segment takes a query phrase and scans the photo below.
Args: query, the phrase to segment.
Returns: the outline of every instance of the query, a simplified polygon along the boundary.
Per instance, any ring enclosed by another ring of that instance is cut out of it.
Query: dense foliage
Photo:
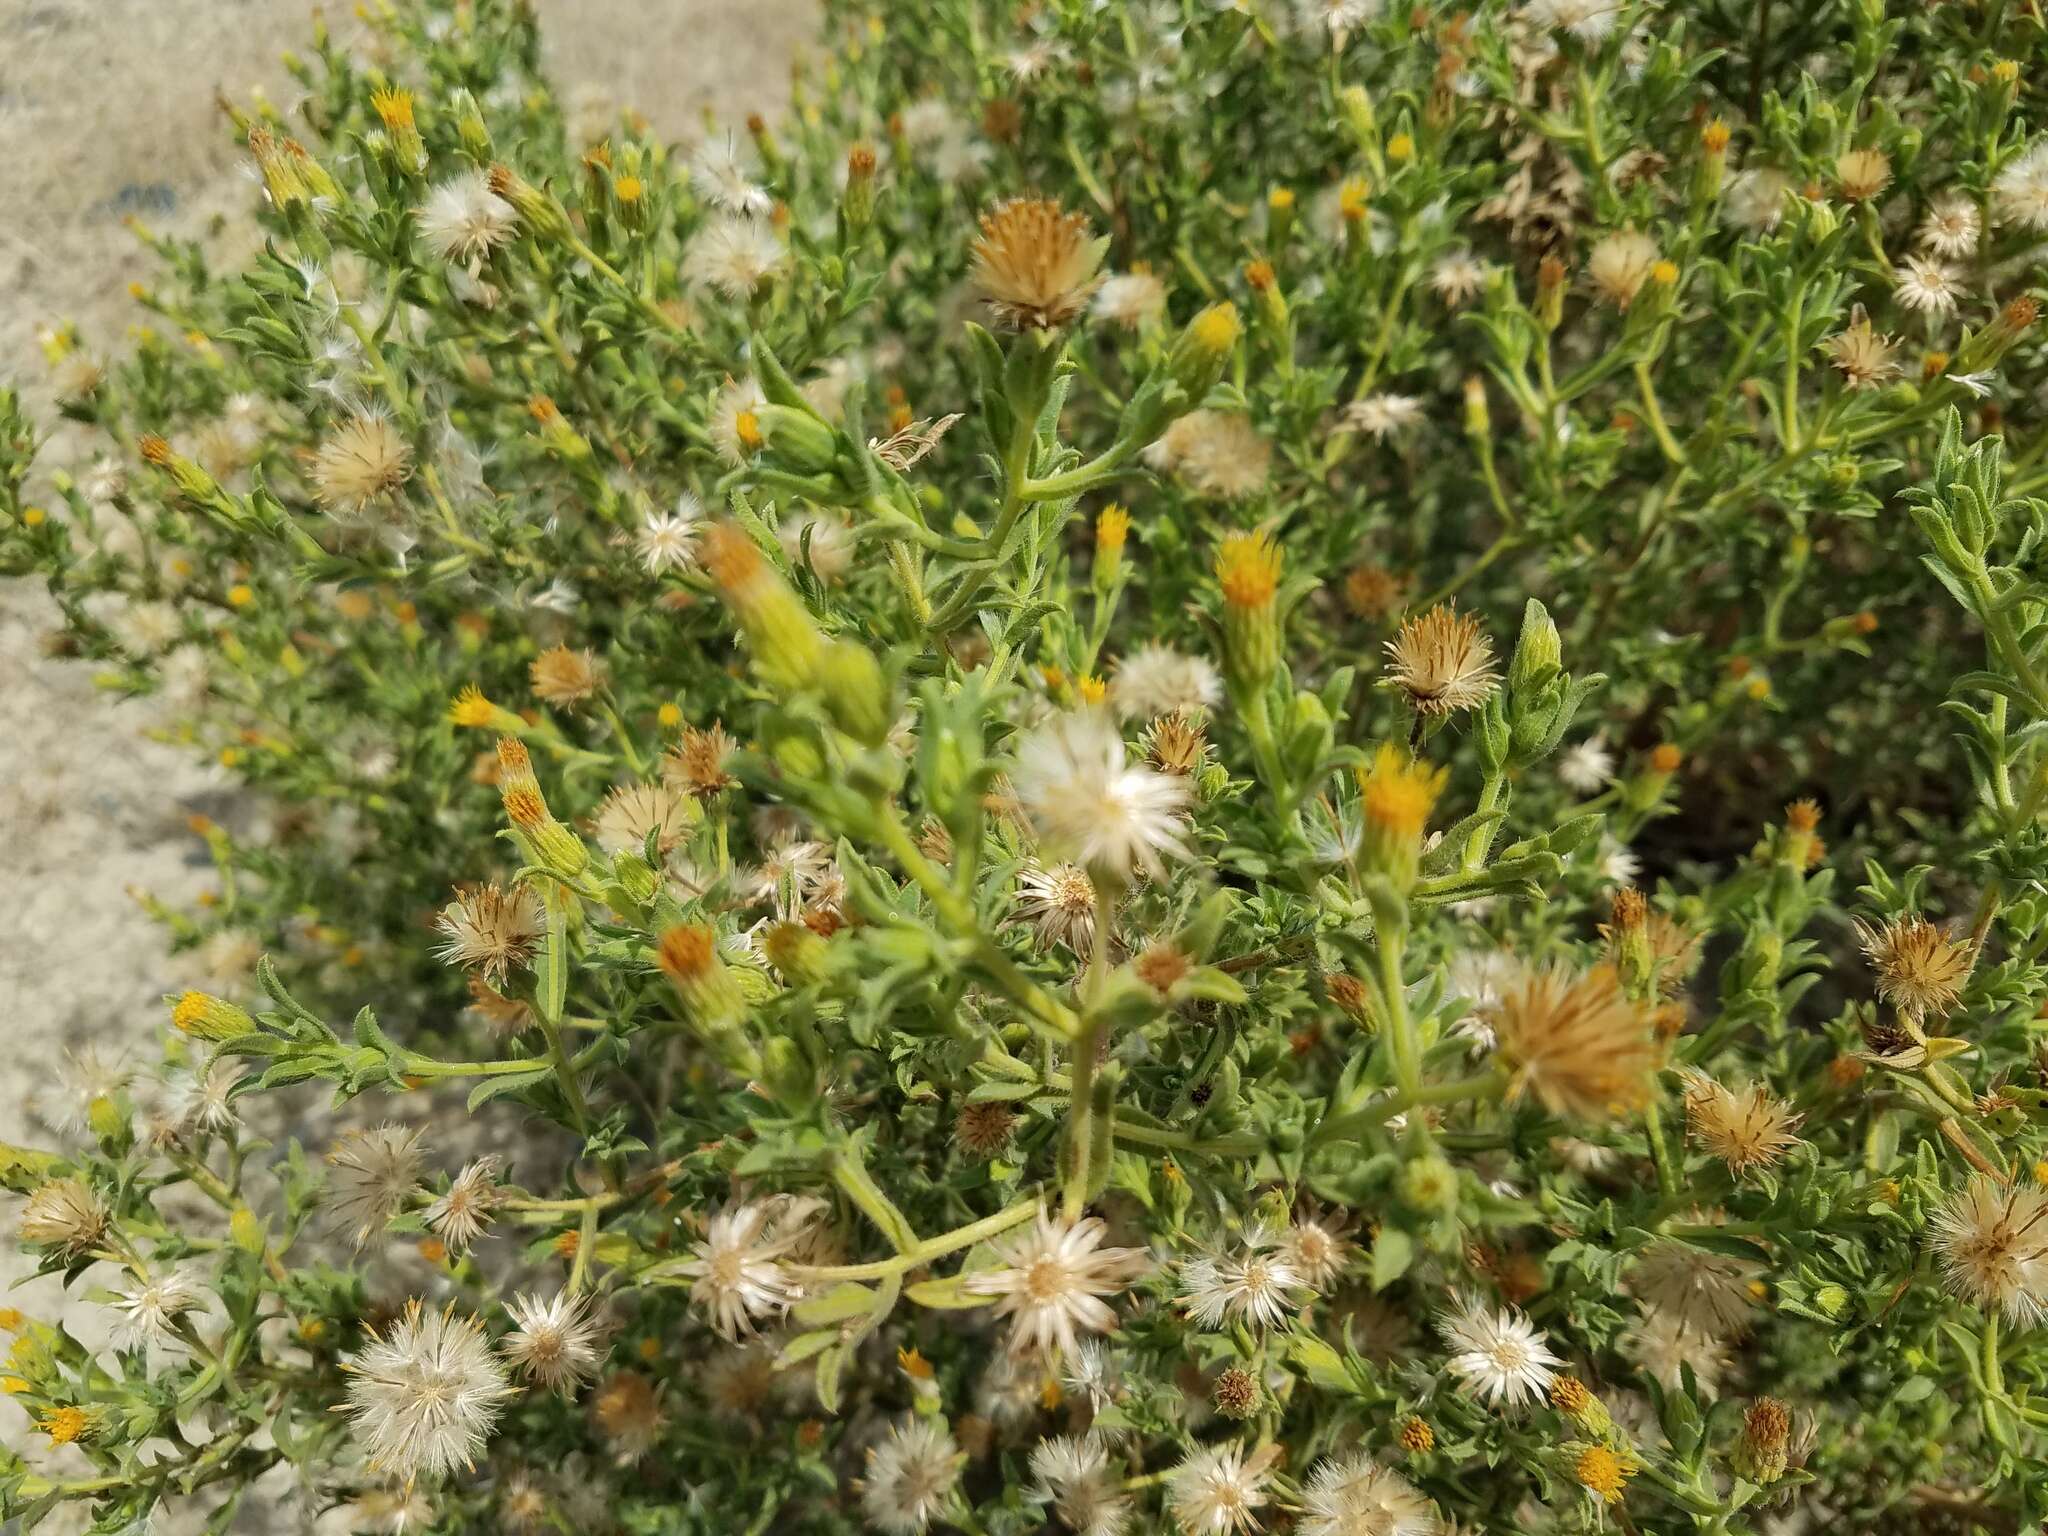
[[[927,1531],[1415,1536],[1460,1531],[2030,1528],[2048,1511],[2048,1087],[2039,1064],[2048,949],[2043,347],[2031,285],[2048,226],[2039,8],[1982,4],[1300,1],[828,6],[828,50],[784,122],[721,126],[674,150],[632,116],[573,124],[538,75],[534,17],[510,0],[403,0],[293,59],[301,100],[230,113],[260,186],[263,255],[226,275],[173,241],[128,355],[53,325],[48,387],[73,425],[54,439],[0,392],[0,571],[42,577],[108,689],[160,693],[180,733],[247,791],[203,837],[220,879],[194,911],[161,910],[194,984],[169,1000],[164,1067],[145,1076],[81,1050],[55,1074],[52,1151],[0,1148],[24,1243],[112,1325],[104,1345],[16,1312],[6,1387],[40,1431],[0,1462],[0,1510],[115,1530],[195,1492],[223,1530],[267,1471],[354,1531]],[[315,1081],[371,1115],[324,1147],[284,1139],[266,1094]]]

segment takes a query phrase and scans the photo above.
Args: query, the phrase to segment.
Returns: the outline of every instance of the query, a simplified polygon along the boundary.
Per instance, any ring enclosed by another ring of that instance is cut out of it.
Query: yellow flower
[[[447,716],[454,725],[467,728],[489,728],[501,712],[474,684],[464,687],[451,702]]]
[[[1214,562],[1215,575],[1227,606],[1238,609],[1256,609],[1270,604],[1276,595],[1283,566],[1282,551],[1269,534],[1262,531],[1227,533]]]
[[[1608,1503],[1618,1502],[1622,1497],[1627,1483],[1634,1473],[1634,1467],[1605,1446],[1594,1445],[1583,1449],[1574,1465],[1574,1476],[1582,1485]]]
[[[1357,769],[1367,826],[1403,840],[1419,839],[1447,778],[1447,771],[1422,760],[1412,759],[1398,746],[1381,745],[1370,768]]]

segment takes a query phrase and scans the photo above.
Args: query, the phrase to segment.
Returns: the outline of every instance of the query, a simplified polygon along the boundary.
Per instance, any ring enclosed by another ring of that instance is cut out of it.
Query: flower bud
[[[831,427],[810,411],[772,404],[754,406],[752,413],[765,446],[789,464],[805,473],[824,473],[833,469],[838,445],[837,435]]]
[[[1790,1433],[1790,1416],[1784,1404],[1775,1398],[1761,1397],[1752,1402],[1745,1414],[1743,1429],[1731,1459],[1738,1475],[1753,1483],[1768,1486],[1787,1471]]]
[[[1561,321],[1568,271],[1563,261],[1554,255],[1544,257],[1539,265],[1535,315],[1538,323],[1545,332],[1554,331]]]
[[[860,232],[872,220],[877,159],[874,147],[865,143],[857,143],[849,151],[846,162],[847,177],[841,203],[842,212],[849,231]]]
[[[589,852],[580,837],[553,817],[531,768],[525,747],[514,738],[503,738],[499,744],[499,784],[504,810],[539,865],[566,879],[575,879],[589,866]]]
[[[1221,378],[1229,358],[1242,334],[1242,323],[1235,305],[1226,301],[1210,305],[1193,317],[1176,341],[1166,363],[1171,378],[1183,390],[1190,404],[1198,404]]]
[[[390,138],[394,159],[406,173],[416,173],[425,166],[427,153],[415,121],[414,99],[409,91],[388,87],[372,92],[371,103]]]
[[[1489,438],[1491,434],[1489,403],[1483,378],[1476,374],[1467,376],[1464,382],[1464,427],[1467,435],[1475,439]]]
[[[1447,770],[1411,758],[1402,748],[1387,743],[1379,748],[1370,766],[1357,769],[1364,823],[1364,859],[1367,869],[1386,878],[1398,894],[1405,895],[1415,884],[1425,826],[1447,778]]]
[[[774,687],[799,688],[813,684],[826,644],[808,610],[743,531],[732,525],[719,525],[707,531],[704,564],[719,586],[753,650],[755,670]]]
[[[1268,195],[1268,243],[1270,248],[1277,250],[1285,245],[1292,231],[1296,210],[1296,195],[1290,187],[1274,187]]]
[[[1359,147],[1368,150],[1375,146],[1377,137],[1376,116],[1371,97],[1363,87],[1354,84],[1344,87],[1339,93],[1339,106],[1346,124]]]
[[[553,198],[527,181],[508,166],[497,162],[488,169],[490,191],[514,205],[526,226],[537,235],[559,238],[569,233],[566,218]]]
[[[814,679],[835,724],[847,734],[869,747],[879,746],[886,740],[895,718],[888,687],[878,661],[867,648],[847,638],[830,642],[822,652]]]
[[[1114,586],[1122,568],[1122,560],[1130,524],[1130,513],[1121,504],[1110,504],[1098,513],[1095,525],[1095,557],[1091,573],[1091,583],[1096,592],[1107,592]]]
[[[1543,604],[1534,597],[1526,602],[1521,632],[1510,664],[1509,686],[1518,706],[1523,702],[1521,695],[1532,693],[1551,679],[1561,668],[1561,641],[1558,630]]]
[[[465,152],[477,161],[489,159],[492,147],[489,131],[475,97],[465,88],[455,94],[452,104],[458,137]]]
[[[1397,1197],[1403,1207],[1420,1215],[1448,1215],[1456,1210],[1458,1199],[1457,1171],[1439,1154],[1431,1150],[1412,1157],[1401,1167],[1397,1182]]]
[[[172,1008],[172,1024],[183,1033],[204,1040],[218,1042],[255,1032],[255,1020],[243,1009],[223,999],[189,989],[177,999]]]
[[[1222,628],[1226,673],[1233,689],[1249,693],[1264,688],[1280,665],[1281,649],[1277,598],[1283,559],[1282,552],[1268,532],[1236,532],[1227,534],[1220,545],[1213,568],[1222,597]]]
[[[744,1042],[733,1037],[745,1010],[745,1000],[735,977],[718,952],[715,932],[705,923],[675,925],[661,935],[656,956],[659,967],[673,984],[687,1019],[699,1036],[715,1046],[724,1046],[720,1056],[731,1066],[753,1055]],[[740,1069],[752,1071],[751,1062]]]

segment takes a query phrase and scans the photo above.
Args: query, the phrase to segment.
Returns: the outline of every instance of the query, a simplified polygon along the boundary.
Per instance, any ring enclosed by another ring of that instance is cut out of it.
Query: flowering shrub
[[[2042,1135],[2048,683],[2041,429],[2027,418],[2048,376],[2027,284],[2048,218],[2035,8],[1531,4],[935,5],[831,12],[832,51],[785,125],[712,130],[680,159],[629,118],[574,132],[539,80],[524,6],[473,0],[373,6],[355,44],[320,36],[292,115],[231,113],[262,184],[265,253],[229,277],[168,242],[152,328],[122,364],[54,330],[51,386],[100,456],[57,468],[16,395],[0,396],[0,561],[44,578],[111,688],[160,691],[263,814],[199,827],[221,875],[210,905],[162,915],[204,974],[170,1001],[161,1074],[73,1060],[60,1150],[0,1149],[25,1246],[108,1314],[104,1347],[14,1312],[6,1388],[40,1432],[0,1463],[0,1507],[32,1526],[61,1505],[111,1532],[202,1490],[220,1529],[270,1468],[354,1530],[829,1530],[1414,1536],[1456,1530],[1757,1530],[1796,1520],[2023,1530],[2048,1513],[2048,1168]],[[312,1082],[378,1110],[312,1153],[256,1134],[258,1096]],[[447,1084],[492,1125],[491,1150],[463,1159]]]

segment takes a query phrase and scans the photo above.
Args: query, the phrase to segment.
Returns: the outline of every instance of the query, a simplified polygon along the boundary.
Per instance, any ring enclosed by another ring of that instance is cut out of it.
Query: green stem
[[[800,1271],[807,1281],[856,1281],[885,1278],[906,1271],[999,1234],[1027,1221],[1042,1207],[1037,1196],[1020,1201],[991,1216],[922,1241],[891,1258],[862,1264],[809,1268]]]

